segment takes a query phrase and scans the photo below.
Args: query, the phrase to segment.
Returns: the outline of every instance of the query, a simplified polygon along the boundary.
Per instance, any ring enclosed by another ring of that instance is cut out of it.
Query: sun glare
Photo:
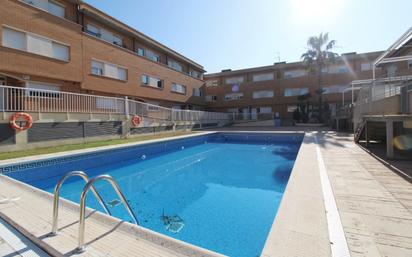
[[[322,19],[334,17],[337,13],[338,14],[346,0],[290,0],[291,5],[293,14],[297,20],[302,21],[306,21],[309,19],[315,21],[324,20]]]

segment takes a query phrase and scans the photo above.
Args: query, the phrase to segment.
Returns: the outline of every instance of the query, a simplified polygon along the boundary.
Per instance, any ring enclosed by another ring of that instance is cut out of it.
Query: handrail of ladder
[[[87,174],[82,171],[73,171],[64,175],[57,183],[54,190],[54,194],[53,213],[53,217],[52,230],[51,235],[55,235],[57,234],[58,226],[58,212],[59,206],[60,190],[65,180],[71,177],[77,176],[81,177],[87,184],[89,182],[89,178],[88,178]],[[92,191],[103,208],[107,214],[111,215],[111,214],[101,197],[94,187],[92,187]]]
[[[105,180],[109,182],[111,186],[112,186],[133,220],[136,225],[140,225],[139,224],[138,220],[135,215],[122,192],[121,191],[119,186],[113,178],[109,175],[100,175],[93,178],[85,185],[80,197],[80,209],[79,232],[79,243],[77,249],[78,252],[84,252],[86,248],[84,241],[85,225],[86,198],[88,191],[93,188],[93,184],[97,181],[101,180]]]

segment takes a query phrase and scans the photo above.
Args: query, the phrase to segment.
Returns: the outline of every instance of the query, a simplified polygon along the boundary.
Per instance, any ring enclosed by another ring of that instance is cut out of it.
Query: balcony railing
[[[200,111],[171,109],[159,106],[136,101],[125,98],[111,97],[75,93],[37,89],[6,86],[0,86],[0,112],[18,112],[61,113],[84,113],[138,115],[158,120],[167,121],[188,121],[192,122],[208,120],[225,121],[229,121],[234,117],[229,113],[224,113]]]

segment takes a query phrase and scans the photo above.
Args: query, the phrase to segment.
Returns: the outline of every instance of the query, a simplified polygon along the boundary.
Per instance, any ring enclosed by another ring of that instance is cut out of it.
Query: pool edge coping
[[[39,161],[43,160],[54,159],[69,156],[75,156],[87,153],[91,154],[93,153],[97,153],[109,150],[118,150],[126,148],[154,143],[165,141],[169,141],[177,139],[183,139],[197,136],[206,135],[217,133],[217,131],[208,131],[206,132],[194,132],[190,134],[185,135],[173,136],[155,139],[144,140],[136,142],[132,142],[128,143],[111,145],[72,150],[46,154],[34,155],[3,160],[0,160],[0,168],[6,166],[19,163],[20,164],[26,163],[34,161]]]
[[[318,146],[315,137],[314,130],[304,131],[304,136],[300,147],[279,207],[269,232],[263,250],[262,248],[261,257],[295,256],[318,257],[332,257],[331,252],[327,222],[326,211],[324,204],[324,196],[322,192],[319,165],[318,167],[317,150]],[[302,214],[307,216],[316,215],[319,217],[318,223],[323,223],[322,231],[312,231],[309,229],[303,229],[297,224],[290,225],[291,221],[301,223],[304,218],[301,217]],[[292,205],[296,202],[290,202],[291,198],[297,202],[307,202],[308,198],[317,201],[318,207],[317,211],[313,206],[303,210],[301,206],[297,207]],[[312,182],[319,182],[315,186],[318,191],[315,195],[312,190],[314,185],[307,186],[307,183],[302,183],[302,177],[306,176],[305,179],[310,179],[307,173],[303,173],[309,169],[313,173],[311,176]],[[302,248],[302,245],[311,246],[306,249],[313,249],[313,241],[318,241],[317,250],[324,250],[321,252],[316,251],[314,252],[294,249],[297,247]],[[286,237],[284,241],[280,241],[279,233]],[[313,162],[314,166],[309,166],[308,162]],[[301,164],[306,162],[306,166]],[[311,156],[307,155],[310,152]]]

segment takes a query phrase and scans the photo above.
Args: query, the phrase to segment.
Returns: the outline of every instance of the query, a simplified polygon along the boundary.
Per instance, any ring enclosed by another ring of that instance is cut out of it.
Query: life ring
[[[138,127],[140,124],[142,120],[142,118],[140,116],[136,115],[134,115],[131,120],[132,125],[136,127]]]
[[[32,117],[27,113],[21,112],[15,114],[10,117],[10,125],[13,129],[18,130],[20,131],[29,129],[32,127],[33,121]],[[22,126],[17,125],[17,120],[21,117],[25,118],[24,119],[25,124],[26,125]]]

